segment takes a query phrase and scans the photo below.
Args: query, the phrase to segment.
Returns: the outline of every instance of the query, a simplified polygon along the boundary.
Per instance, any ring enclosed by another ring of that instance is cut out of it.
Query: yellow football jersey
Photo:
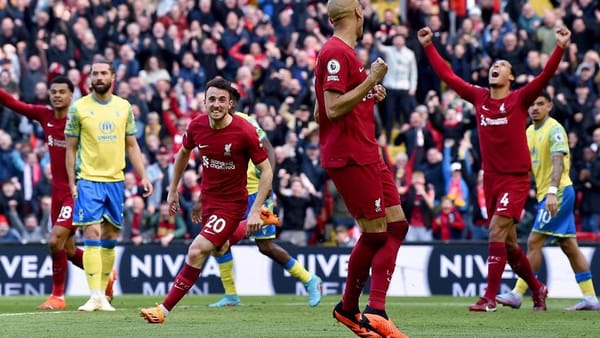
[[[560,192],[566,186],[572,185],[569,175],[570,165],[570,152],[567,135],[563,126],[553,118],[549,117],[540,127],[536,128],[533,124],[528,127],[526,132],[532,163],[532,171],[535,179],[537,191],[537,200],[541,201],[546,195],[551,182],[552,162],[552,153],[560,152],[564,154],[563,161],[564,166],[559,185],[558,187]]]
[[[248,166],[247,175],[247,190],[249,195],[253,194],[257,192],[260,178],[260,170],[250,161]],[[236,116],[237,115],[245,119],[255,127],[259,140],[263,140],[266,136],[266,134],[255,119],[251,117],[244,113],[236,112]]]
[[[73,103],[69,110],[65,130],[65,136],[79,138],[79,144],[76,161],[76,168],[77,178],[98,182],[115,182],[124,180],[126,141],[126,136],[135,135],[137,131],[131,106],[128,101],[115,95],[107,102],[100,102],[90,93]]]

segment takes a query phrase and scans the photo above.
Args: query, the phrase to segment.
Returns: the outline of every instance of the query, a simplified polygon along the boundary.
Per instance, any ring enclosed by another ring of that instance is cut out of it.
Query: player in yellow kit
[[[321,279],[307,271],[300,263],[290,256],[288,252],[280,246],[273,242],[276,237],[276,226],[265,220],[265,225],[254,234],[253,237],[261,253],[281,265],[294,277],[303,282],[307,290],[309,301],[309,306],[313,307],[318,305],[321,299]],[[216,258],[219,265],[222,283],[225,290],[225,294],[223,298],[217,302],[209,305],[209,307],[215,307],[236,306],[240,304],[240,300],[236,290],[233,272],[233,257],[229,249],[225,254]],[[251,206],[256,196],[260,175],[260,171],[250,162],[248,167],[247,176],[248,205]],[[258,137],[262,142],[269,155],[269,159],[275,166],[274,154],[274,150],[265,133],[256,120],[243,113],[236,114],[244,118],[252,124],[256,129]],[[233,88],[232,91],[233,111],[239,97],[237,90]],[[265,205],[272,211],[274,201],[270,198],[265,201]],[[250,209],[246,210],[246,218]]]
[[[594,290],[589,264],[577,244],[574,215],[575,193],[569,176],[570,160],[570,154],[567,136],[564,127],[549,115],[552,105],[550,96],[544,92],[534,101],[528,112],[533,123],[527,128],[527,137],[532,163],[532,170],[537,190],[538,210],[531,233],[528,239],[528,251],[527,255],[533,269],[539,269],[542,259],[542,248],[547,239],[558,242],[562,250],[568,258],[584,297],[580,302],[566,309],[570,311],[587,310],[599,310],[600,306]],[[519,278],[513,290],[495,297],[498,303],[515,308],[520,308],[523,296],[527,289],[527,283]]]
[[[76,101],[69,110],[65,130],[67,140],[66,165],[69,184],[74,201],[73,224],[82,228],[85,248],[83,256],[83,264],[91,296],[85,304],[79,307],[79,311],[116,311],[103,295],[115,259],[115,247],[123,219],[125,154],[127,153],[144,189],[144,197],[152,194],[152,185],[147,178],[140,149],[136,139],[136,128],[132,110],[129,102],[113,94],[112,90],[115,79],[115,72],[111,61],[104,60],[94,62],[90,72],[92,92]]]

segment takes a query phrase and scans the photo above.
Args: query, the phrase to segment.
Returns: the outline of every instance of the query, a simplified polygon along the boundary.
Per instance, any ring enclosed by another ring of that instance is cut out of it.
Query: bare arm
[[[561,152],[554,152],[551,159],[552,161],[552,166],[550,186],[557,187],[559,186],[561,177],[564,169],[564,154]]]
[[[184,171],[187,166],[192,149],[186,149],[185,147],[181,147],[175,157],[174,164],[173,172],[173,176],[168,189],[167,203],[169,204],[170,208],[169,210],[171,215],[175,214],[179,208],[179,203],[178,186]],[[200,220],[197,214],[192,216],[195,222]]]
[[[75,172],[75,159],[79,142],[79,138],[75,137],[67,137],[66,139],[67,143],[65,160],[69,186],[70,187],[73,198],[77,198],[77,192]]]
[[[264,137],[261,141],[268,155],[268,159],[269,163],[272,169],[276,166],[276,160],[274,148],[268,137]]]
[[[564,164],[563,160],[564,154],[561,152],[552,152],[552,166],[550,187],[559,187],[560,181],[561,176],[564,168]],[[552,216],[556,215],[559,209],[558,204],[558,200],[555,192],[551,192],[549,188],[549,191],[546,195],[546,208],[550,214]]]
[[[126,138],[126,149],[130,160],[137,174],[141,179],[141,183],[144,190],[143,196],[147,197],[152,194],[153,186],[148,179],[147,175],[145,170],[143,157],[135,136],[136,135],[127,135]]]
[[[261,224],[259,214],[259,210],[262,205],[269,195],[272,188],[273,172],[271,165],[268,158],[255,166],[261,171],[261,173],[256,198],[251,207],[250,211],[248,215],[247,227],[247,233],[250,234],[256,232],[259,228]]]

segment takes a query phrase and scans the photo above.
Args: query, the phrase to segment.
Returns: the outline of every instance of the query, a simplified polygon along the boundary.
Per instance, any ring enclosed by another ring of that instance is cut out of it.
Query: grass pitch
[[[351,332],[331,318],[332,307],[339,301],[339,296],[326,296],[317,308],[309,308],[305,297],[286,295],[263,297],[242,296],[242,305],[234,308],[210,309],[206,306],[220,298],[216,296],[186,296],[162,325],[148,325],[139,315],[139,309],[161,301],[162,297],[125,295],[116,297],[112,304],[117,308],[116,312],[79,313],[76,308],[86,301],[88,297],[67,297],[68,307],[66,311],[36,311],[35,307],[43,301],[43,297],[26,296],[0,297],[0,337],[176,337],[180,338],[195,337],[354,337]],[[570,299],[548,299],[548,312],[535,314],[531,309],[531,301],[527,298],[520,310],[499,307],[497,313],[469,313],[466,307],[477,299],[438,296],[423,298],[393,297],[388,299],[388,313],[402,330],[411,337],[600,337],[600,312],[571,312],[562,310],[577,301]],[[363,298],[360,304],[365,304],[367,298]]]

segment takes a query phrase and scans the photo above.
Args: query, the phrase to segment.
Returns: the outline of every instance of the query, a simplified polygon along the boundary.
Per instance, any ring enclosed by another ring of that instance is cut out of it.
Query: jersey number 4
[[[508,193],[504,193],[504,194],[500,200],[499,203],[505,207],[508,206],[509,202]]]

